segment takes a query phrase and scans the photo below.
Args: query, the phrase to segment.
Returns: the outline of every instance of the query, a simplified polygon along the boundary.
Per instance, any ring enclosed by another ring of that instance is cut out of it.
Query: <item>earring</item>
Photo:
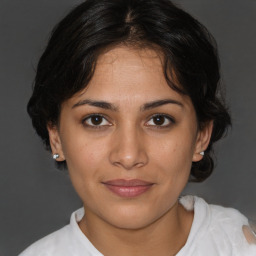
[[[58,159],[59,158],[59,154],[55,154],[52,156],[54,160]]]
[[[204,156],[204,151],[203,151],[199,153],[200,155]]]

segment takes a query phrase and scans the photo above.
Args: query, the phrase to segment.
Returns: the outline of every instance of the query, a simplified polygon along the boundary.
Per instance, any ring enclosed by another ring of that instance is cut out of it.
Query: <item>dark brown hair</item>
[[[127,44],[131,46],[141,47],[145,46],[160,50],[164,57],[163,71],[167,81],[171,88],[183,94],[189,95],[192,101],[196,111],[199,128],[203,127],[206,122],[213,121],[213,131],[209,145],[202,160],[192,164],[191,176],[194,181],[201,181],[207,178],[212,172],[214,165],[212,158],[212,145],[223,136],[227,128],[231,123],[229,114],[220,95],[220,84],[219,61],[215,41],[206,28],[190,15],[176,6],[170,0],[86,0],[70,12],[54,29],[47,46],[38,64],[33,93],[27,108],[34,127],[48,149],[50,149],[47,127],[48,122],[57,125],[61,109],[61,104],[82,89],[86,87],[93,75],[97,59],[100,53],[109,47],[122,44]],[[175,83],[170,74],[175,73],[179,86]],[[58,162],[59,167],[67,166],[65,162]]]

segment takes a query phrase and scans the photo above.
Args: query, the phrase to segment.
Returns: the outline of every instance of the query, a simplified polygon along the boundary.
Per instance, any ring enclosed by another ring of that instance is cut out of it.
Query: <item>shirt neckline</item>
[[[194,210],[194,216],[191,228],[186,243],[176,255],[177,256],[185,256],[189,249],[189,252],[193,251],[196,246],[196,241],[202,237],[207,229],[209,225],[211,216],[210,217],[210,212],[208,204],[201,198],[195,196],[191,196],[187,195],[189,196],[184,196],[179,199],[179,201],[183,207],[187,210]],[[85,235],[81,230],[78,224],[81,220],[84,215],[84,208],[81,208],[72,213],[70,220],[70,224],[72,231],[77,239],[81,242],[81,249],[86,250],[92,254],[90,255],[97,256],[105,256],[99,252]]]

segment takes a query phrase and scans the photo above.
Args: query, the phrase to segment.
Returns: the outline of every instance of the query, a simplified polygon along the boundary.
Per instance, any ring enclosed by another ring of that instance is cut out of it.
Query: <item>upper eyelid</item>
[[[109,121],[109,118],[102,114],[98,113],[92,113],[94,114],[89,114],[85,116],[82,120],[82,123],[87,122],[85,121],[95,116],[99,116],[105,119],[106,121],[107,119],[107,122],[111,123],[113,122]]]
[[[110,118],[104,114],[98,113],[92,113],[90,114],[89,114],[83,117],[83,120],[96,116],[100,116],[108,120]]]
[[[175,118],[168,114],[160,113],[155,114],[151,115],[148,119],[148,121],[155,117],[160,116],[162,116],[168,119],[173,122],[175,122]]]
[[[176,124],[176,120],[171,116],[166,114],[154,114],[156,115],[152,115],[145,124],[146,127],[153,129],[166,129],[171,127]],[[148,124],[148,123],[151,119],[155,117],[156,116],[162,116],[166,118],[167,120],[168,118],[168,124],[156,125],[158,124]]]

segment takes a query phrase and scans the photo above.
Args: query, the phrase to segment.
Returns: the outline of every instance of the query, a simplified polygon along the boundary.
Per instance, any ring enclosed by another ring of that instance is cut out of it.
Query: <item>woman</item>
[[[28,104],[28,108],[34,127],[46,146],[50,150],[59,168],[68,168],[71,180],[83,203],[83,208],[72,214],[70,224],[37,242],[24,251],[20,256],[37,255],[123,255],[256,255],[255,237],[248,224],[248,220],[236,210],[207,204],[203,199],[191,196],[179,198],[188,180],[203,181],[212,173],[214,165],[211,155],[213,143],[221,138],[230,124],[230,117],[223,102],[219,99],[219,68],[217,52],[214,40],[203,26],[188,14],[167,0],[86,0],[63,19],[54,30],[47,47],[39,62],[33,94]]]

